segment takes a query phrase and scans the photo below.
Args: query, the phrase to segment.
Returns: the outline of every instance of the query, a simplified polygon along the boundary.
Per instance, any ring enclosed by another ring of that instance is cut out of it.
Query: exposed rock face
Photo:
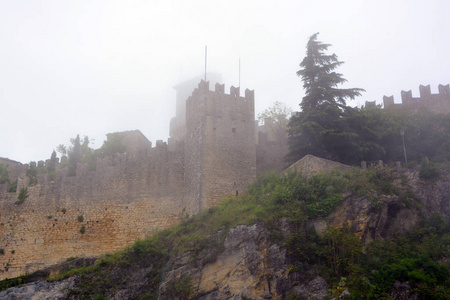
[[[319,233],[328,226],[341,227],[347,226],[368,244],[375,240],[380,240],[393,237],[398,233],[404,233],[410,231],[421,222],[422,217],[428,218],[437,213],[441,215],[448,221],[450,221],[450,177],[447,173],[441,180],[434,182],[424,182],[419,180],[418,172],[408,172],[404,174],[407,178],[408,186],[418,198],[408,203],[394,195],[380,195],[379,205],[375,205],[367,197],[359,197],[355,195],[347,195],[346,199],[324,220],[314,220],[313,225]]]
[[[51,282],[39,281],[28,284],[23,286],[11,288],[7,290],[0,292],[0,299],[10,299],[31,300],[46,299],[50,300],[63,299],[67,299],[67,295],[68,289],[72,288],[75,283],[76,277],[73,277],[66,280],[57,282]]]
[[[294,284],[289,272],[289,267],[286,254],[286,250],[269,241],[267,230],[260,223],[250,226],[241,225],[231,229],[225,240],[223,251],[214,262],[203,265],[186,255],[179,258],[174,264],[173,269],[166,275],[166,280],[161,286],[161,299],[171,299],[170,289],[173,284],[183,278],[190,278],[193,291],[200,299],[282,299],[289,293],[307,297],[312,294],[316,297],[311,299],[322,299],[328,295],[327,284],[321,277],[316,277],[311,281]]]

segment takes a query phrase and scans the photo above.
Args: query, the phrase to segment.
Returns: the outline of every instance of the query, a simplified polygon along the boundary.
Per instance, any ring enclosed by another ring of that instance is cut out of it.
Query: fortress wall
[[[413,97],[411,90],[407,91],[401,91],[402,103],[394,103],[394,97],[392,96],[389,97],[385,96],[383,98],[384,107],[386,108],[403,109],[415,111],[419,110],[421,108],[426,108],[431,111],[435,113],[442,113],[446,114],[450,113],[450,88],[449,84],[445,85],[438,85],[438,94],[432,94],[431,92],[430,85],[425,86],[421,85],[419,87],[419,91],[420,97]]]
[[[132,159],[125,155],[117,155],[114,166],[109,159],[100,160],[96,171],[88,171],[86,166],[80,164],[77,168],[77,176],[67,177],[67,170],[60,170],[54,183],[47,180],[47,174],[39,174],[38,184],[28,188],[29,197],[20,205],[15,204],[18,193],[8,193],[0,199],[0,248],[4,250],[4,254],[0,256],[0,279],[9,278],[45,267],[64,260],[70,257],[99,255],[119,250],[139,239],[151,235],[160,230],[177,224],[182,216],[183,180],[183,149],[173,152],[169,152],[165,143],[151,149],[147,156],[137,159]],[[80,233],[81,226],[85,226],[85,234]],[[83,221],[79,221],[78,216],[83,216]]]

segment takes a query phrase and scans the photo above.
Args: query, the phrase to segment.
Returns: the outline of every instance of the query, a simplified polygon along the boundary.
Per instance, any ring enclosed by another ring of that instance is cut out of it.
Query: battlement
[[[240,99],[244,101],[254,101],[254,91],[247,89],[245,91],[244,97],[240,97],[240,87],[230,86],[230,90],[229,94],[225,94],[225,85],[223,84],[216,83],[214,92],[209,89],[209,81],[201,80],[197,87],[192,94],[188,99],[200,95],[220,95],[229,96],[229,98],[236,98]]]
[[[391,108],[395,107],[403,109],[416,110],[420,108],[427,108],[431,111],[438,113],[450,113],[450,84],[444,85],[440,84],[438,87],[438,94],[432,94],[431,91],[430,85],[425,86],[420,84],[419,89],[419,93],[420,97],[413,97],[411,90],[407,91],[401,91],[401,95],[402,103],[396,104],[393,96],[383,96],[383,103],[385,108]]]

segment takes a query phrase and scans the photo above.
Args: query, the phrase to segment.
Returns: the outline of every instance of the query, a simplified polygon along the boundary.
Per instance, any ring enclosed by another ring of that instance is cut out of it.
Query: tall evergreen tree
[[[342,154],[346,153],[352,145],[351,141],[356,135],[348,130],[343,118],[346,108],[346,99],[353,99],[365,90],[359,88],[341,89],[337,87],[347,81],[341,75],[334,70],[344,63],[338,60],[336,54],[328,55],[324,53],[330,45],[317,41],[318,32],[310,37],[306,49],[306,55],[300,64],[301,69],[296,74],[301,77],[306,94],[300,104],[302,110],[292,117],[289,124],[289,136],[290,152],[286,158],[292,162],[307,154],[311,154],[335,160],[342,161]]]
[[[340,85],[348,81],[342,77],[342,74],[333,71],[345,62],[338,61],[337,54],[328,55],[324,53],[331,44],[324,44],[317,40],[318,33],[314,33],[310,38],[307,44],[306,51],[306,56],[300,64],[301,69],[297,71],[297,75],[302,78],[303,86],[305,90],[306,94],[300,105],[303,112],[307,112],[312,109],[320,108],[321,105],[328,104],[345,107],[347,98],[353,99],[357,96],[360,96],[363,89],[356,88],[344,89],[336,88]]]

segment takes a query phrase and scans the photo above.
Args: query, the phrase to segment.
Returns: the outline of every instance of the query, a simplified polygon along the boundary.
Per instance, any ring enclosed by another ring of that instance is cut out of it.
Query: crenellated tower
[[[232,86],[228,95],[224,90],[224,85],[216,84],[214,92],[209,90],[209,83],[202,80],[186,102],[185,168],[185,208],[190,215],[195,214],[218,203],[222,197],[239,195],[247,186],[255,180],[256,174],[254,92],[247,89],[244,97],[240,97],[240,89]]]

